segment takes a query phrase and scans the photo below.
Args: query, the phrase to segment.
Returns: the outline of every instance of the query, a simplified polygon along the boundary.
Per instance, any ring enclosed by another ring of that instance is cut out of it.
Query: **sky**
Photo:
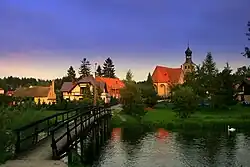
[[[78,73],[81,59],[86,58],[90,61],[93,69],[95,63],[102,65],[105,59],[109,57],[113,60],[116,70],[116,75],[123,80],[127,71],[131,68],[135,80],[142,80],[146,79],[148,73],[153,71],[156,65],[166,66],[175,68],[180,67],[185,60],[185,53],[188,43],[193,53],[193,60],[196,64],[200,64],[204,59],[207,52],[211,52],[217,64],[218,68],[222,68],[227,61],[235,70],[238,66],[249,65],[250,61],[240,55],[246,45],[250,45],[245,34],[247,30],[246,24],[250,19],[249,0],[160,0],[34,0],[0,0],[0,77],[7,76],[32,77],[44,79],[52,79],[66,75],[68,67],[72,65]]]

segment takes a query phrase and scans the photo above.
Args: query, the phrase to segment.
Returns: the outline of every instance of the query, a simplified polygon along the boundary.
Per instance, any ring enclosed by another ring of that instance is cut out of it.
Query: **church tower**
[[[189,49],[189,44],[185,52],[185,55],[186,59],[182,66],[182,70],[184,71],[184,75],[186,72],[191,72],[195,69],[195,65],[192,60],[192,52],[190,48]]]

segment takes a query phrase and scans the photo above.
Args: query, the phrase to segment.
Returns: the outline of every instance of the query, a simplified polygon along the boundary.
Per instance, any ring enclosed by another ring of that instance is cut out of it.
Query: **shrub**
[[[180,87],[173,92],[172,99],[174,106],[174,110],[177,111],[178,116],[182,118],[186,118],[190,116],[191,113],[197,109],[198,105],[198,98],[196,94],[194,92],[191,87],[185,86],[181,86],[183,87]]]

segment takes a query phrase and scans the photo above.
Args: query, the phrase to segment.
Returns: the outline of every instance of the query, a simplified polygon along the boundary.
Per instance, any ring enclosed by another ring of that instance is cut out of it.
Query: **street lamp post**
[[[96,84],[96,69],[97,63],[95,63],[94,71],[94,75],[95,83],[93,86],[94,86],[94,96],[93,105],[96,106],[97,101],[97,97]]]

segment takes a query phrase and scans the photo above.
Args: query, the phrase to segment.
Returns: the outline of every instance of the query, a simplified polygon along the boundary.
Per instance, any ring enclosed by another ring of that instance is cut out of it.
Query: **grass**
[[[250,124],[250,108],[241,106],[242,105],[237,105],[233,106],[230,110],[221,110],[203,109],[199,110],[192,114],[189,118],[183,119],[177,117],[175,112],[168,106],[161,104],[156,105],[154,109],[146,113],[142,120],[140,124],[136,119],[131,116],[127,115],[121,113],[123,117],[125,117],[127,121],[123,123],[118,116],[112,117],[112,123],[114,127],[135,126],[141,124],[146,127],[153,128],[164,128],[173,130],[178,129],[183,129],[187,128],[191,129],[196,128],[194,129],[203,128],[224,128],[228,125],[233,126],[237,128],[247,128]]]

